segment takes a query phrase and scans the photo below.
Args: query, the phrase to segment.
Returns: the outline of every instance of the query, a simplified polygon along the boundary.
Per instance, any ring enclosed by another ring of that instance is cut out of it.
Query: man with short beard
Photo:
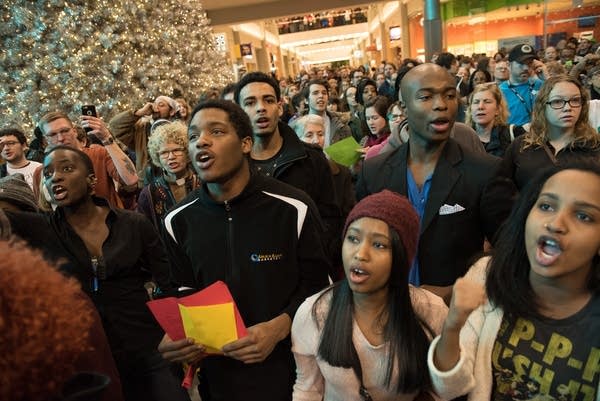
[[[518,126],[525,126],[527,130],[530,122],[534,102],[542,83],[540,79],[532,77],[532,63],[537,57],[534,49],[529,44],[518,44],[510,52],[508,57],[510,73],[508,80],[500,84],[499,88],[507,102],[509,109],[509,113],[508,124],[514,124]]]
[[[47,149],[51,149],[57,146],[64,145],[84,152],[92,161],[96,180],[94,188],[95,195],[106,199],[114,207],[123,208],[124,206],[115,186],[115,182],[127,187],[134,186],[138,180],[133,163],[114,140],[111,133],[102,119],[94,116],[82,115],[82,124],[84,128],[88,128],[91,135],[95,136],[102,145],[92,145],[86,148],[78,135],[77,130],[68,116],[61,112],[51,112],[44,115],[37,124],[48,144]]]
[[[360,81],[364,78],[364,74],[362,70],[360,69],[356,69],[351,71],[351,82],[353,86],[357,86]]]

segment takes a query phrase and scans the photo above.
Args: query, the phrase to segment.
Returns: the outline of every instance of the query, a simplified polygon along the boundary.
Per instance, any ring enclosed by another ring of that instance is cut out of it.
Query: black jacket
[[[510,126],[506,125],[501,125],[493,127],[490,137],[490,141],[484,145],[486,152],[492,155],[502,158],[505,152],[515,137],[523,135],[526,131],[520,126],[513,125],[513,133],[511,138]]]
[[[506,151],[498,172],[498,177],[503,177],[513,182],[519,192],[520,191],[542,170],[555,164],[547,152],[553,155],[555,151],[551,143],[547,142],[548,152],[541,146],[530,146],[523,150],[525,136],[519,136],[509,146]],[[561,149],[555,156],[556,164],[562,165],[583,160],[600,160],[600,149],[596,148],[592,148],[578,143],[574,143]]]
[[[205,185],[189,195],[165,218],[166,242],[172,264],[175,284],[201,289],[220,279],[227,284],[247,327],[267,321],[285,312],[293,319],[296,310],[305,298],[326,286],[328,266],[320,241],[319,219],[312,201],[301,191],[268,177],[252,174],[249,182],[240,195],[226,202],[215,202],[209,195]],[[295,372],[289,337],[278,343],[265,362],[246,365],[234,359],[215,356],[202,360],[202,371],[209,388],[210,400],[290,400]]]
[[[283,182],[301,190],[308,194],[317,206],[319,214],[325,226],[322,237],[327,256],[331,262],[335,262],[336,257],[339,253],[339,240],[343,223],[343,218],[337,202],[334,184],[329,165],[321,148],[302,142],[288,125],[279,123],[279,132],[283,139],[283,143],[280,155],[275,166],[273,177]]]
[[[104,262],[98,273],[100,277],[98,291],[92,291],[92,282],[94,275],[89,253],[83,241],[68,223],[62,209],[47,214],[22,212],[7,213],[13,233],[27,241],[31,247],[41,250],[47,260],[57,264],[62,272],[77,279],[83,290],[91,299],[99,312],[113,355],[122,375],[166,365],[164,361],[152,363],[147,358],[154,356],[160,361],[157,348],[164,333],[145,305],[148,298],[144,284],[152,279],[165,291],[169,291],[169,262],[163,245],[155,229],[146,217],[138,213],[112,207],[106,219],[109,235],[102,246]],[[96,205],[108,206],[106,199],[94,197]]]
[[[279,123],[279,132],[283,139],[283,143],[280,156],[275,167],[273,177],[292,186],[302,190],[310,196],[317,206],[321,217],[328,226],[332,220],[338,221],[341,215],[335,200],[335,193],[328,162],[322,150],[318,147],[302,142],[288,125]]]

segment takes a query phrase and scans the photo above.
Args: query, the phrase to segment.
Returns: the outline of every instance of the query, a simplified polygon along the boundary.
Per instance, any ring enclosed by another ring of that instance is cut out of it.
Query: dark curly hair
[[[220,99],[213,99],[198,104],[194,109],[190,115],[190,125],[191,127],[191,122],[196,114],[201,110],[206,109],[219,109],[227,113],[229,121],[234,128],[239,138],[242,139],[246,137],[252,137],[253,134],[251,122],[248,116],[238,104],[228,101]]]
[[[234,99],[237,104],[240,104],[240,94],[244,87],[252,83],[256,82],[261,83],[265,83],[271,86],[274,90],[276,97],[277,101],[281,101],[281,91],[278,82],[272,77],[264,73],[260,72],[251,72],[243,76],[237,84],[234,93]]]
[[[357,86],[357,90],[355,96],[356,101],[360,104],[364,106],[363,92],[366,86],[372,86],[376,89],[377,87],[376,82],[373,80],[369,78],[364,78],[359,82]]]
[[[7,127],[9,128],[0,129],[0,138],[6,136],[11,136],[9,135],[15,136],[21,145],[25,145],[27,144],[27,140],[25,135],[23,131],[20,129],[16,127]]]
[[[2,337],[0,346],[0,400],[31,401],[56,399],[60,394],[64,384],[74,372],[74,365],[78,357],[90,348],[89,335],[93,320],[89,304],[81,294],[80,287],[76,280],[67,278],[47,263],[39,253],[26,247],[24,243],[16,241],[0,241],[0,291],[0,330]]]

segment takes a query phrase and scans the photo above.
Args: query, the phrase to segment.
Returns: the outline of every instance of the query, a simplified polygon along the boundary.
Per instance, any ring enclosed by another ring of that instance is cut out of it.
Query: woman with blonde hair
[[[530,132],[516,138],[506,152],[498,174],[513,181],[517,189],[521,190],[541,168],[589,158],[597,160],[600,155],[600,137],[594,129],[589,125],[589,109],[588,94],[579,81],[566,75],[559,75],[548,78],[540,89],[534,104]]]
[[[487,153],[503,158],[504,153],[516,136],[522,135],[525,131],[521,126],[507,125],[508,113],[508,107],[501,92],[495,83],[485,83],[476,85],[469,97],[466,115],[466,124],[470,126],[475,130]]]
[[[163,124],[157,127],[148,141],[148,152],[153,164],[162,169],[163,173],[142,189],[139,196],[137,210],[147,216],[153,223],[157,229],[161,230],[163,218],[172,207],[201,184],[190,166],[188,152],[187,128],[181,120]]]

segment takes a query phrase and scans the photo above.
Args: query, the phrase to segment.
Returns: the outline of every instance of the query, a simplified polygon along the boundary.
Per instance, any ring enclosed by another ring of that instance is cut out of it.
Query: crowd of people
[[[99,116],[83,116],[77,121],[58,109],[40,118],[31,144],[18,126],[0,128],[0,253],[0,296],[0,352],[0,395],[6,400],[187,400],[198,396],[203,400],[449,400],[464,396],[471,400],[600,400],[600,56],[589,40],[570,40],[542,50],[523,43],[493,56],[458,57],[444,51],[425,64],[413,59],[366,68],[313,69],[289,79],[252,71],[222,90],[200,95],[197,102],[157,93],[156,100],[119,113],[106,122]],[[220,280],[228,286],[248,332],[215,352],[193,338],[171,338],[156,322],[145,303],[151,299],[192,294]],[[359,160],[348,167],[323,151],[352,137],[359,145],[348,151]],[[197,384],[187,391],[181,385],[186,369],[196,373]]]

